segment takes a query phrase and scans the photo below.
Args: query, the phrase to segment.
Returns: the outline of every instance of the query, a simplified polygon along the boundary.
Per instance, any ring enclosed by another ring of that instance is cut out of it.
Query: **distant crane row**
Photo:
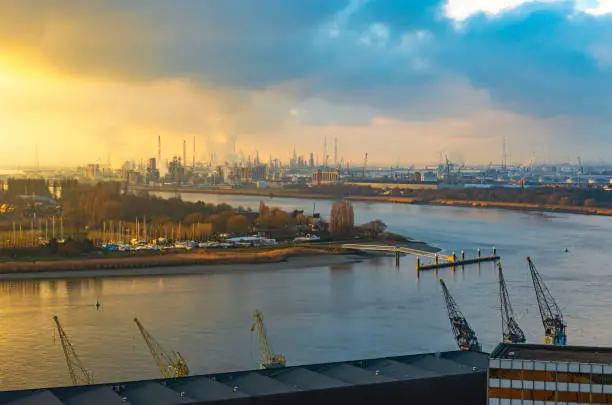
[[[566,330],[567,326],[560,309],[542,279],[531,259],[527,257],[529,267],[534,287],[544,329],[544,344],[567,345]],[[481,346],[476,335],[450,294],[446,285],[441,278],[440,282],[451,326],[455,339],[460,350],[466,350],[481,351]],[[525,334],[518,324],[511,305],[507,288],[503,274],[501,263],[498,263],[498,269],[500,304],[502,324],[502,340],[507,343],[526,343]]]
[[[141,323],[138,318],[134,318],[134,322],[137,326],[163,378],[172,378],[185,377],[189,375],[190,371],[186,361],[179,352],[168,352],[161,345],[147,330]],[[59,321],[58,317],[54,316],[53,320],[55,321],[68,369],[69,375],[73,385],[90,385],[94,383],[93,375],[84,367]],[[281,354],[274,354],[271,349],[269,344],[265,327],[263,320],[263,313],[257,309],[254,313],[253,322],[251,328],[251,333],[258,329],[261,354],[261,359],[260,368],[264,369],[285,367],[286,362],[285,357]]]

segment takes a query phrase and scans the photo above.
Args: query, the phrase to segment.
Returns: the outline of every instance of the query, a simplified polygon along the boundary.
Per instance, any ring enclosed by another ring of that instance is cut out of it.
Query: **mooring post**
[[[481,256],[481,251],[479,247],[477,250],[477,258],[480,258]]]
[[[420,257],[418,256],[416,256],[416,268],[417,274],[420,270]]]
[[[454,251],[452,253],[452,259],[453,263],[456,262],[456,255]]]
[[[461,251],[461,260],[464,261],[465,259],[465,255],[464,251]]]
[[[434,262],[436,266],[437,266],[439,262],[438,255],[436,252],[434,259]]]
[[[493,257],[496,257],[496,249],[497,248],[493,247]]]
[[[396,267],[399,267],[400,263],[400,253],[399,249],[395,249],[395,255],[396,263]]]

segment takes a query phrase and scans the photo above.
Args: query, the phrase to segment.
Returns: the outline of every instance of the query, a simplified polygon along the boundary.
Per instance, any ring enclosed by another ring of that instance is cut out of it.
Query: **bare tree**
[[[353,230],[354,226],[354,212],[353,207],[351,203],[345,200],[338,202],[334,203],[331,209],[329,227],[330,225],[330,232],[338,234],[342,234],[347,233]]]
[[[270,208],[266,205],[264,201],[262,200],[259,205],[259,218],[262,219],[269,215],[270,213]]]

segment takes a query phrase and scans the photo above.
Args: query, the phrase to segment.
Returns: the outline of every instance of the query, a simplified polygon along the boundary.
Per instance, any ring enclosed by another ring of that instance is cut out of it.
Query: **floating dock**
[[[499,261],[500,257],[497,253],[496,248],[493,248],[491,256],[482,256],[480,248],[479,250],[478,248],[476,257],[472,258],[466,258],[464,252],[461,252],[460,256],[457,256],[454,252],[449,256],[441,256],[436,254],[434,257],[433,263],[421,263],[420,256],[417,256],[416,261],[416,268],[417,272],[424,270],[434,270],[444,268],[452,268],[484,262],[492,262]]]
[[[460,259],[456,261],[446,261],[437,263],[427,264],[420,264],[417,268],[418,271],[425,270],[433,270],[443,268],[447,268],[456,267],[484,262],[499,261],[501,257],[497,256],[489,256],[462,260]]]

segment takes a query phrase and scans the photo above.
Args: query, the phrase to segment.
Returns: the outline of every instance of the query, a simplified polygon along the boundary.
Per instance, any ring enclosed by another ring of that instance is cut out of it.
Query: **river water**
[[[289,270],[273,270],[260,266],[253,271],[186,276],[0,281],[0,390],[71,384],[51,316],[58,315],[84,365],[93,372],[96,382],[158,378],[158,370],[132,320],[136,315],[163,346],[182,352],[194,374],[257,368],[259,354],[257,340],[249,331],[253,309],[263,310],[273,350],[284,353],[290,365],[449,350],[455,348],[438,281],[443,277],[487,352],[500,341],[501,327],[496,269],[492,262],[454,271],[425,272],[416,278],[414,257],[407,256],[396,270],[393,258],[385,257],[349,265]],[[389,230],[428,242],[449,252],[465,250],[471,256],[479,246],[486,252],[494,245],[501,256],[516,316],[531,342],[542,342],[542,329],[525,257],[530,254],[567,318],[569,344],[611,346],[612,330],[609,326],[612,281],[608,243],[612,230],[612,218],[559,214],[526,213],[487,209],[419,206],[355,202],[356,223],[379,218],[389,225]],[[183,199],[223,202],[257,209],[260,197],[183,194]],[[267,199],[267,203],[286,209],[313,210],[313,202],[305,199]],[[315,211],[328,214],[331,202],[317,200]],[[94,305],[99,297],[103,306],[98,312]]]

